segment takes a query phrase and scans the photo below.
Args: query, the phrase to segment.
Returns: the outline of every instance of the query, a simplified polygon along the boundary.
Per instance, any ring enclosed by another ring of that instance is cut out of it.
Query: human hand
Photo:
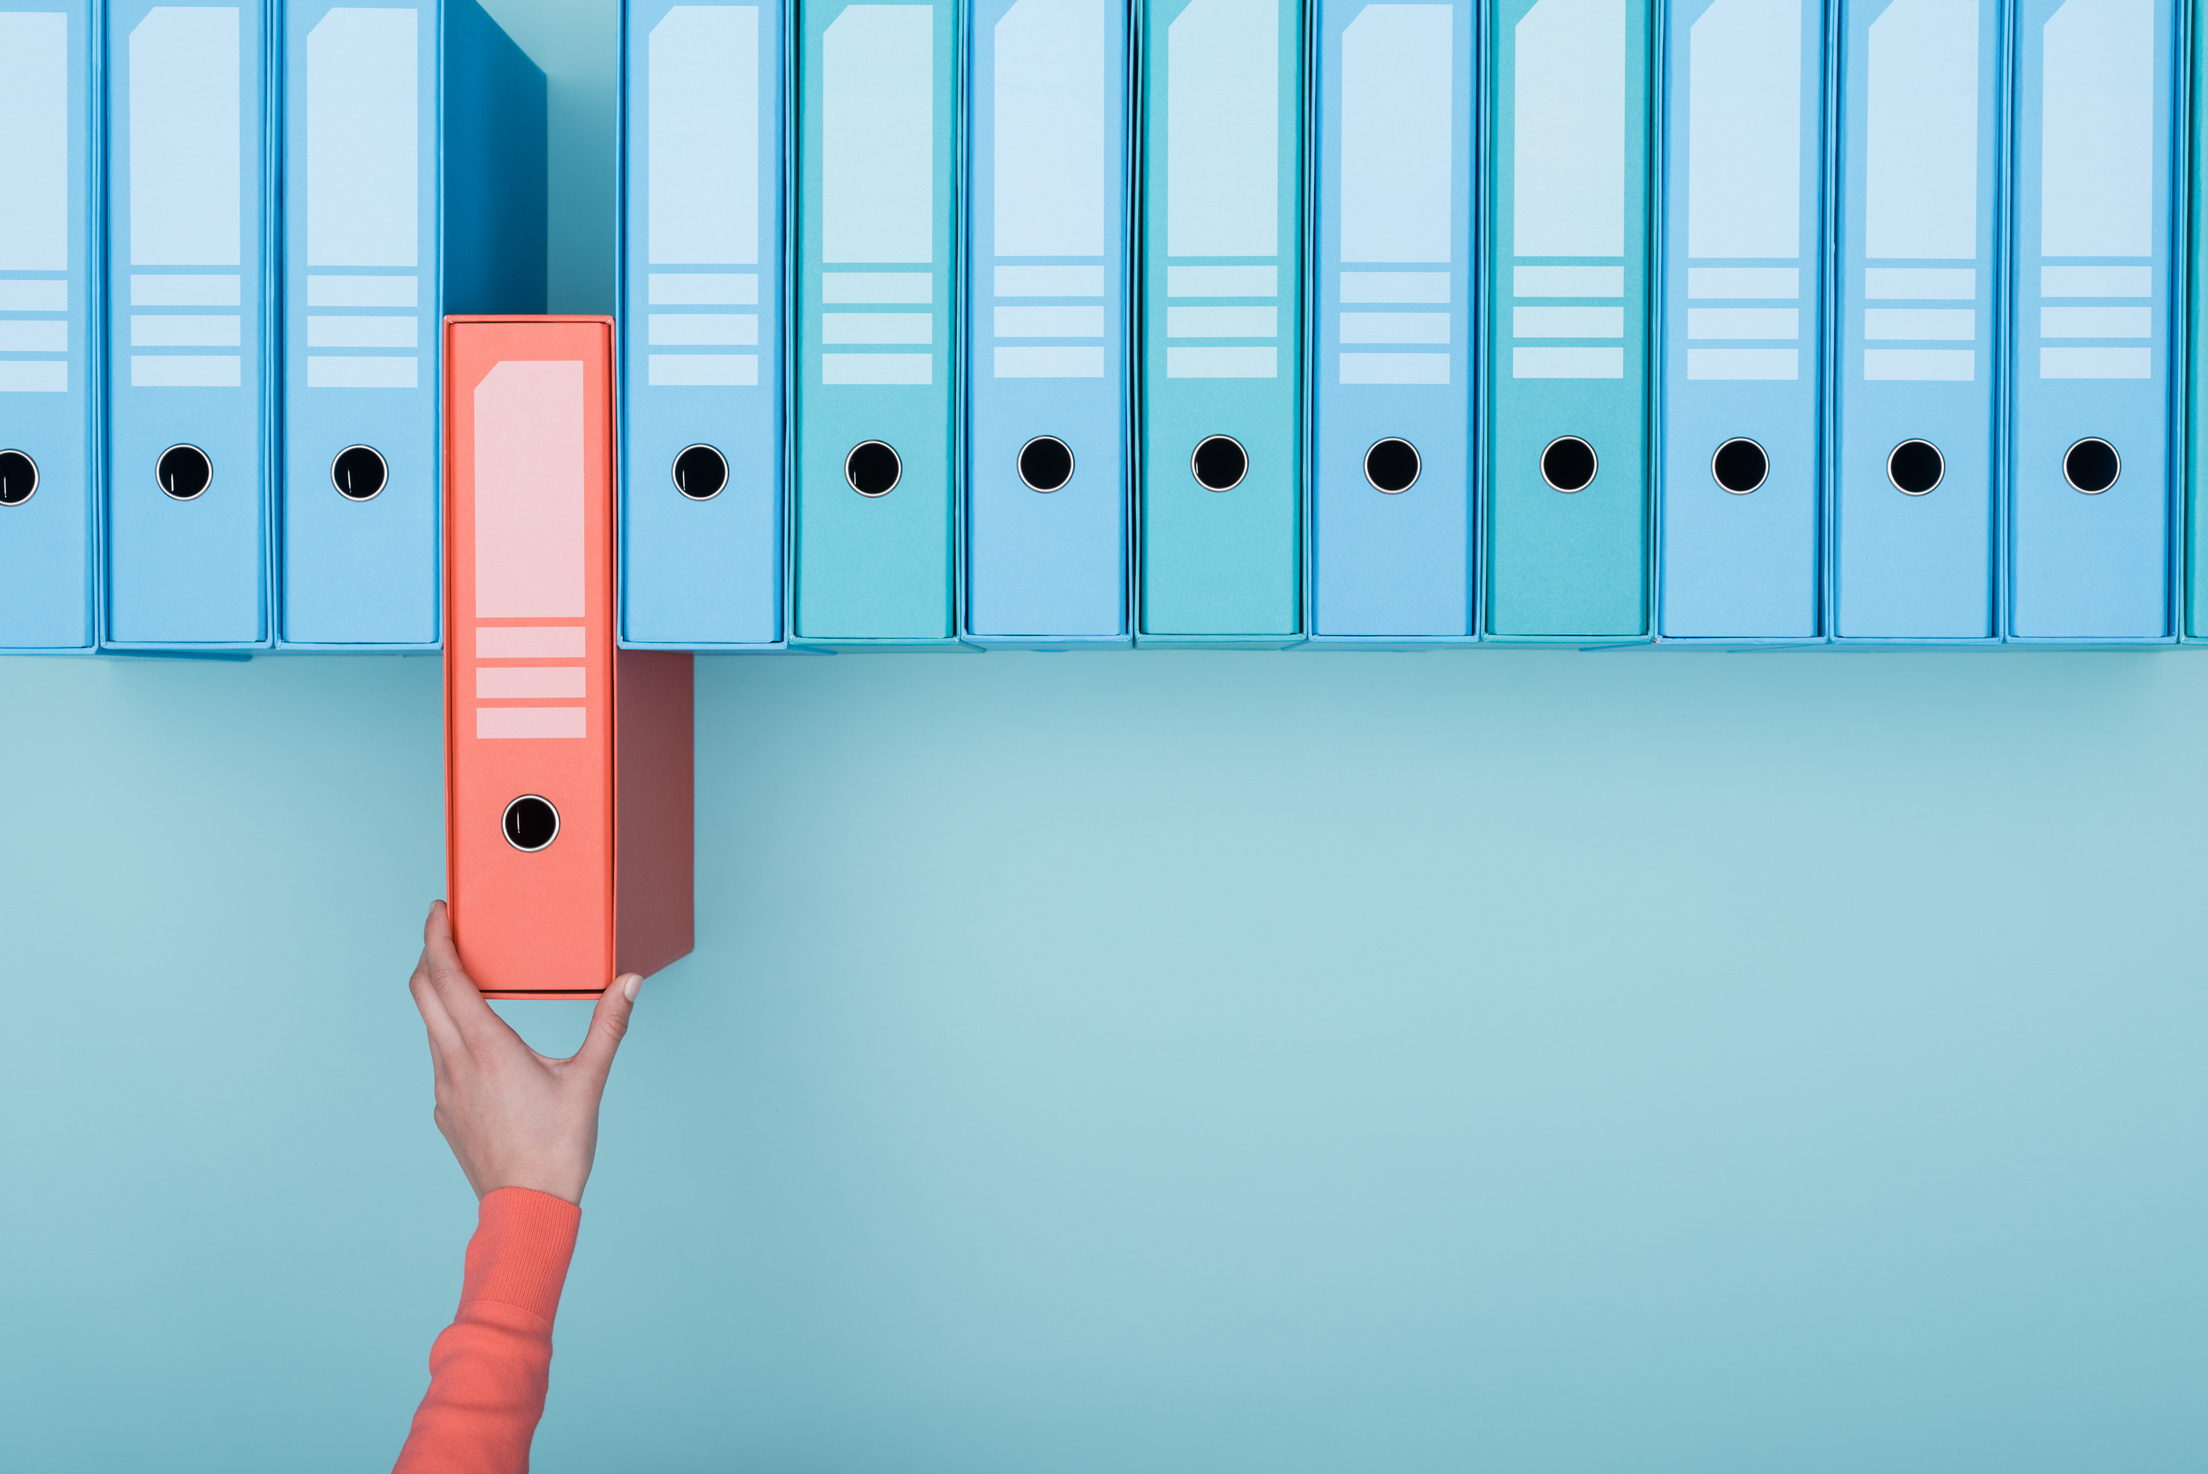
[[[616,1050],[625,1033],[641,978],[633,973],[617,979],[598,999],[583,1046],[570,1059],[550,1059],[535,1052],[494,1012],[461,967],[444,901],[433,902],[425,925],[423,953],[410,980],[410,990],[427,1028],[435,1080],[435,1120],[478,1198],[502,1186],[530,1188],[579,1204],[593,1162],[601,1097]]]

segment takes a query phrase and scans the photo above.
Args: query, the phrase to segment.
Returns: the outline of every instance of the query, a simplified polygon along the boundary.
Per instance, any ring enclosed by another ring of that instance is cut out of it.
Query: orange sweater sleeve
[[[552,1350],[551,1329],[579,1226],[580,1208],[559,1198],[529,1189],[502,1187],[480,1201],[478,1227],[467,1248],[463,1288],[456,1318],[436,1339],[430,1354],[431,1385],[416,1413],[393,1474],[526,1474],[532,1437],[543,1410]]]

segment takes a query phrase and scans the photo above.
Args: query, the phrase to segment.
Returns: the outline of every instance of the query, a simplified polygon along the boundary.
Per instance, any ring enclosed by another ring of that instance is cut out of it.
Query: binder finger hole
[[[381,454],[366,445],[355,445],[342,450],[333,461],[330,474],[332,483],[339,494],[350,500],[363,501],[372,499],[384,488],[388,477],[388,467]]]
[[[2087,495],[2097,495],[2112,487],[2120,476],[2121,466],[2119,455],[2110,443],[2096,436],[2077,441],[2066,453],[2063,460],[2063,471],[2066,481],[2076,490]]]
[[[165,449],[157,459],[156,478],[161,490],[173,499],[184,501],[195,499],[206,491],[211,483],[212,469],[210,460],[202,450],[189,444],[180,444]]]
[[[1216,435],[1206,438],[1197,445],[1192,455],[1191,465],[1194,478],[1205,489],[1215,492],[1225,492],[1237,486],[1245,479],[1248,468],[1247,454],[1239,442],[1228,436]]]
[[[515,849],[527,853],[542,851],[552,843],[558,834],[560,822],[557,810],[548,800],[536,795],[524,795],[513,800],[506,806],[502,818],[502,832],[507,842]]]
[[[1551,441],[1543,450],[1539,463],[1541,477],[1552,489],[1564,493],[1577,493],[1592,483],[1598,471],[1598,458],[1590,443],[1577,436],[1563,436]]]
[[[901,461],[892,447],[878,440],[869,440],[854,447],[847,455],[844,468],[847,481],[860,495],[872,498],[886,495],[895,488],[901,478]]]
[[[728,466],[725,458],[713,445],[695,444],[683,449],[674,460],[671,473],[674,484],[679,493],[692,500],[703,501],[717,496],[726,486],[728,479]]]
[[[1758,490],[1770,474],[1768,457],[1761,445],[1749,438],[1737,437],[1722,443],[1713,455],[1711,466],[1713,478],[1724,491],[1736,495],[1746,495]]]
[[[1060,489],[1070,482],[1074,467],[1074,458],[1067,444],[1054,436],[1038,436],[1021,447],[1017,460],[1017,470],[1022,483],[1037,493],[1050,493]]]
[[[1421,471],[1421,460],[1416,448],[1406,440],[1391,437],[1380,440],[1369,448],[1364,459],[1364,473],[1369,483],[1380,492],[1393,495],[1406,491],[1417,481]]]
[[[1926,441],[1912,439],[1900,443],[1889,454],[1887,468],[1889,479],[1898,490],[1909,496],[1923,496],[1934,490],[1944,478],[1944,457],[1937,447]]]
[[[20,506],[34,494],[39,484],[38,466],[29,455],[19,450],[0,450],[0,507]]]

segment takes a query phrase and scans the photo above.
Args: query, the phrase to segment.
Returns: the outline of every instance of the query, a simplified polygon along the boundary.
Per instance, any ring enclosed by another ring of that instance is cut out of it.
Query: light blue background
[[[610,1092],[536,1468],[922,1474],[1295,1474],[2197,1470],[2208,1447],[2208,1030],[2199,942],[2208,660],[2166,654],[1481,651],[1409,656],[1209,653],[721,658],[699,664],[699,950],[646,987]],[[424,904],[443,888],[437,660],[277,656],[251,662],[0,660],[0,954],[8,1028],[0,1095],[0,1465],[25,1471],[380,1470],[394,1456],[455,1293],[474,1204],[431,1125],[427,1054],[405,988]],[[505,1005],[546,1048],[579,1039],[579,1005]],[[592,9],[554,38],[611,69],[611,14]],[[612,282],[588,261],[553,272],[594,292]]]

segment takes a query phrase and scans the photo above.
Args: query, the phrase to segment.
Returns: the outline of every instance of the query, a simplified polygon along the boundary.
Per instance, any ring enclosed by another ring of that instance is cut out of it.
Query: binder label
[[[1447,309],[1452,243],[1453,13],[1447,4],[1375,4],[1366,6],[1343,30],[1341,41],[1339,260],[1348,263],[1416,263],[1442,267],[1438,271],[1341,272],[1342,302],[1398,305],[1399,311],[1340,311],[1338,377],[1343,384],[1448,384],[1451,376],[1449,352],[1378,352],[1362,345],[1449,345],[1453,314]],[[1440,311],[1403,311],[1401,305],[1443,303]]]
[[[1278,260],[1279,18],[1274,0],[1193,0],[1168,26],[1166,161],[1166,233],[1168,258],[1237,257]],[[1165,349],[1167,378],[1277,378],[1280,370],[1278,346],[1175,345]],[[1277,265],[1195,266],[1168,264],[1168,297],[1278,296]],[[1244,330],[1231,336],[1278,338],[1277,311],[1270,328],[1256,332],[1257,320],[1183,316],[1177,324],[1168,317],[1168,338],[1227,336],[1201,330],[1236,321]]]
[[[0,121],[0,199],[9,202],[6,223],[0,227],[0,271],[55,273],[49,278],[0,280],[0,341],[0,392],[64,393],[68,391],[70,166],[68,16],[61,12],[0,12],[0,96],[7,99],[6,114]],[[13,314],[56,314],[50,317],[20,317]]]
[[[582,361],[501,361],[481,380],[474,393],[475,616],[479,618],[582,618],[585,613],[585,531],[586,513],[584,367]]]
[[[997,378],[1101,378],[1104,374],[1105,28],[1102,0],[1018,0],[993,27],[993,255],[997,258],[1072,258],[1079,265],[999,264],[995,269],[996,297],[1003,299],[1057,298],[1056,306],[1000,305],[994,309],[991,372]],[[1048,346],[1004,341],[1035,338],[1064,340]]]
[[[1625,248],[1626,74],[1626,14],[1624,0],[1539,0],[1515,26],[1512,251],[1516,257],[1623,257]],[[1512,345],[1512,378],[1621,379],[1625,371],[1624,308],[1603,308],[1604,316],[1536,309],[1528,318],[1513,314],[1513,338],[1607,337],[1617,346]],[[1515,296],[1607,298],[1623,304],[1624,267],[1535,266],[1514,268]]]
[[[759,266],[760,7],[677,5],[651,30],[647,50],[647,127],[646,254],[652,266]],[[759,278],[755,272],[652,272],[647,286],[653,307],[757,306]],[[650,347],[758,347],[758,313],[652,313],[647,327]],[[758,353],[653,353],[648,354],[648,385],[753,388],[759,384]]]
[[[130,257],[132,266],[239,266],[241,262],[241,63],[238,7],[156,7],[129,37],[129,141]],[[233,388],[242,386],[241,355],[131,355],[130,380],[132,387]],[[159,318],[132,316],[132,346],[235,346],[240,343],[241,315],[229,314],[226,329],[215,329],[207,316],[176,319],[177,326],[164,333]],[[237,303],[238,276],[207,277],[206,295]],[[144,278],[158,295],[159,283],[182,284],[191,277]],[[194,297],[194,287],[171,285],[172,296]],[[133,307],[142,277],[133,276]]]
[[[330,10],[305,37],[305,237],[308,268],[419,268],[420,10],[413,8],[374,9],[342,7]],[[357,354],[309,353],[305,383],[309,389],[415,389],[419,383],[418,352]],[[387,313],[309,316],[305,320],[305,345],[312,349],[350,348],[419,350],[421,319]],[[418,276],[338,276],[309,271],[308,307],[416,308],[419,297]]]
[[[1866,258],[1975,259],[1978,239],[1979,0],[1897,0],[1869,25],[1864,248]],[[1976,376],[1976,351],[1930,348],[1864,348],[1862,377],[1866,380],[1972,381]],[[1865,305],[1864,338],[1977,341],[1977,307],[1911,314]],[[1876,302],[1881,287],[1912,280],[1925,289],[1975,298],[1976,272],[1951,269],[1940,279],[1925,270],[1865,267],[1864,298]]]
[[[930,6],[919,4],[854,4],[829,23],[823,36],[822,251],[823,263],[925,266],[932,262],[934,18]],[[931,385],[934,353],[822,352],[822,383],[829,385]],[[923,313],[822,313],[823,344],[931,344],[935,311]],[[824,273],[822,302],[926,302],[932,293],[932,273]]]

